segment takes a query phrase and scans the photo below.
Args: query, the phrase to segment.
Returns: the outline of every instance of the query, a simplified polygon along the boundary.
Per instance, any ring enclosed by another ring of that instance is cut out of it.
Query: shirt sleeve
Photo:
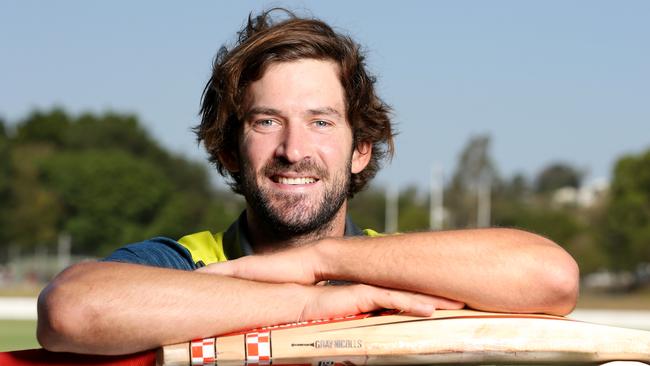
[[[193,270],[197,268],[188,250],[176,241],[165,237],[157,237],[152,239],[137,243],[127,245],[118,249],[101,261],[110,262],[121,262],[183,270]]]

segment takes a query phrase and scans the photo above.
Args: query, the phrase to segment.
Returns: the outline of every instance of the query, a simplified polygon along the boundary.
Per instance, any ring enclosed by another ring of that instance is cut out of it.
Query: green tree
[[[638,155],[631,155],[620,158],[615,165],[614,174],[610,189],[609,198],[601,234],[601,242],[607,253],[612,267],[616,269],[633,269],[639,262],[650,262],[650,149]]]
[[[477,212],[479,187],[487,184],[494,186],[499,184],[499,175],[494,162],[489,153],[490,141],[490,137],[486,135],[479,135],[471,138],[461,152],[457,166],[450,185],[446,188],[445,195],[446,204],[450,211],[451,216],[449,226],[455,228],[475,227],[477,220]]]
[[[56,108],[48,111],[35,111],[16,124],[15,135],[7,135],[4,123],[0,125],[0,178],[4,177],[2,167],[8,155],[10,173],[7,180],[0,181],[0,195],[3,195],[3,183],[8,193],[7,204],[0,208],[0,235],[23,248],[46,245],[53,247],[60,232],[72,235],[74,253],[102,255],[123,244],[162,235],[174,238],[200,230],[222,230],[238,216],[243,206],[243,201],[232,195],[214,189],[211,185],[206,164],[192,161],[168,151],[150,136],[134,115],[109,112],[98,114],[85,113],[79,116],[68,115],[63,109]],[[2,217],[7,211],[11,212],[6,221],[7,231],[3,229]],[[10,150],[5,155],[5,141]]]
[[[507,201],[495,201],[494,214],[495,225],[499,226],[519,228],[531,231],[545,236],[565,246],[575,238],[579,234],[582,229],[581,223],[569,212],[562,210],[558,210],[541,207],[535,207],[517,202]]]
[[[526,177],[522,173],[517,173],[510,180],[503,179],[493,187],[495,198],[499,200],[499,198],[512,201],[524,201],[529,199],[532,194],[532,189]]]
[[[37,110],[33,112],[25,119],[18,124],[16,135],[14,139],[17,144],[32,144],[36,143],[43,144],[52,145],[56,147],[63,147],[66,143],[66,135],[69,130],[70,124],[70,118],[62,108],[55,108],[48,112]]]
[[[120,114],[112,112],[107,112],[101,115],[95,115],[87,113],[82,115],[71,123],[66,133],[66,149],[74,151],[109,149],[119,150],[141,159],[146,160],[156,165],[175,186],[182,187],[184,191],[191,191],[198,194],[208,195],[211,190],[206,165],[188,160],[170,153],[159,145],[140,124],[136,116],[128,114]]]
[[[200,230],[217,231],[225,231],[234,220],[238,218],[245,206],[245,201],[242,197],[234,195],[230,192],[226,191],[214,191],[210,199],[207,203],[204,199],[205,213],[196,231]],[[184,234],[188,233],[186,230]]]
[[[86,113],[79,116],[65,133],[66,143],[66,148],[73,150],[102,149],[117,149],[138,157],[160,162],[169,158],[169,154],[143,129],[135,115],[114,113],[110,111],[100,115]]]
[[[24,249],[32,249],[38,246],[55,242],[58,235],[58,223],[60,219],[61,207],[56,193],[45,187],[40,182],[38,165],[49,158],[53,152],[52,146],[45,144],[25,144],[12,147],[10,164],[11,176],[9,182],[9,196],[6,202],[10,213],[7,218],[7,239],[10,244],[15,244]]]
[[[225,231],[233,221],[237,219],[244,207],[244,200],[234,200],[231,194],[214,192],[207,196],[191,192],[179,192],[170,197],[158,213],[155,220],[147,231],[147,237],[164,236],[176,239],[188,234],[201,231]]]
[[[0,242],[7,243],[10,237],[8,232],[9,228],[8,221],[10,212],[9,207],[10,191],[11,162],[9,141],[4,120],[0,118],[0,202],[3,202],[0,206]],[[2,258],[1,256],[5,254],[0,252],[0,261]]]
[[[353,221],[362,229],[368,228],[382,232],[385,230],[385,208],[386,202],[384,189],[372,186],[368,189],[358,193],[349,203],[348,212]]]
[[[7,133],[7,129],[5,125],[5,121],[0,117],[0,199],[2,202],[6,202],[6,197],[7,191],[9,187],[10,165],[10,153],[9,138]]]
[[[461,186],[467,190],[472,190],[482,183],[486,176],[491,177],[497,177],[498,175],[495,164],[489,153],[490,143],[491,138],[487,135],[480,135],[471,138],[465,146],[460,156],[457,168],[453,177],[453,182]]]
[[[579,188],[584,174],[584,173],[566,163],[555,163],[546,167],[540,172],[535,181],[535,185],[537,192],[543,193],[552,192],[560,188],[567,187]]]
[[[60,152],[41,164],[44,185],[58,194],[63,211],[64,218],[60,228],[71,235],[73,242],[73,250],[79,252],[105,254],[117,245],[143,239],[147,227],[154,222],[159,210],[173,194],[173,188],[156,166],[147,161],[117,150],[89,150],[82,152]]]
[[[398,230],[401,232],[408,232],[428,230],[429,224],[428,199],[422,197],[415,186],[409,187],[399,194],[399,209]]]
[[[539,192],[528,184],[523,176],[515,175],[512,179],[504,181],[495,188],[492,209],[493,224],[497,226],[513,227],[533,232],[548,237],[563,247],[575,258],[578,263],[582,274],[593,272],[607,267],[606,255],[598,244],[596,233],[599,226],[598,220],[603,211],[600,203],[590,207],[570,206],[559,207],[552,202],[547,192]]]

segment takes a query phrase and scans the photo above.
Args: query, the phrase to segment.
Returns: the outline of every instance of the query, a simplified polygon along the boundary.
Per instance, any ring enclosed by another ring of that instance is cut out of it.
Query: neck
[[[346,203],[344,203],[332,219],[324,225],[311,232],[300,235],[289,235],[279,232],[266,221],[258,217],[251,208],[247,205],[246,215],[248,230],[248,234],[251,245],[255,253],[264,253],[286,248],[303,245],[327,237],[343,237],[345,232],[346,210]]]

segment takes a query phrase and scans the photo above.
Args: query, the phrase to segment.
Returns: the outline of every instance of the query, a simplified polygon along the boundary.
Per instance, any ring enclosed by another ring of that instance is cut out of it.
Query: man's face
[[[235,169],[239,170],[242,177],[242,187],[248,203],[258,217],[268,222],[274,229],[287,234],[304,234],[316,231],[329,223],[346,201],[351,173],[358,173],[366,166],[370,154],[368,146],[353,152],[352,132],[346,117],[344,94],[338,75],[338,68],[333,62],[307,59],[297,61],[278,63],[269,66],[262,78],[249,86],[245,102],[243,130],[240,136],[239,160]]]

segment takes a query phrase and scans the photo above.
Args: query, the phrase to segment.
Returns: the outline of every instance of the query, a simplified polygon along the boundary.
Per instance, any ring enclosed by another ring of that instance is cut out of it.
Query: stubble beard
[[[335,217],[341,208],[347,197],[351,178],[350,168],[351,162],[349,158],[345,170],[331,174],[331,179],[327,171],[307,159],[295,164],[291,164],[278,160],[270,161],[259,173],[254,172],[247,163],[241,160],[242,172],[242,190],[249,206],[258,220],[262,221],[267,230],[271,230],[277,239],[290,239],[295,237],[308,236],[320,237],[320,233],[328,231],[332,226]],[[305,193],[285,192],[272,191],[267,187],[260,186],[256,178],[267,179],[271,175],[289,171],[300,173],[316,173],[324,187],[323,193],[316,197]]]

